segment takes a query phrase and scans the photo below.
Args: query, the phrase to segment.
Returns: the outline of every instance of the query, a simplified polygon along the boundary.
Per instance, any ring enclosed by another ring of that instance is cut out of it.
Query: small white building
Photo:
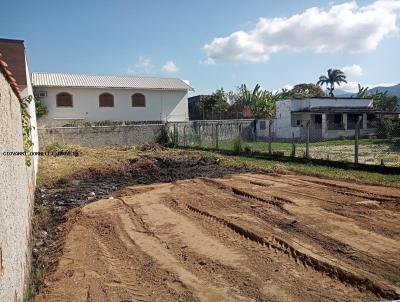
[[[371,99],[349,98],[335,98],[327,97],[323,98],[289,99],[278,101],[276,105],[276,118],[273,124],[273,131],[274,137],[284,139],[291,139],[293,134],[295,138],[304,138],[307,134],[307,125],[309,122],[310,128],[310,136],[311,140],[327,139],[334,139],[344,137],[351,137],[355,135],[356,122],[361,119],[359,126],[361,136],[376,134],[378,123],[379,121]]]
[[[54,73],[32,73],[32,80],[35,96],[41,100],[48,109],[48,114],[39,120],[40,126],[53,126],[62,125],[72,120],[91,121],[102,121],[106,120],[117,121],[183,121],[188,120],[188,91],[193,89],[182,80],[175,78],[141,77],[125,76],[112,76]]]

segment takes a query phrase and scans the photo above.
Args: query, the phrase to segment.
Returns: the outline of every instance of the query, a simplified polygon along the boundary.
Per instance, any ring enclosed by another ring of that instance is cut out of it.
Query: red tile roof
[[[22,101],[23,97],[22,99],[21,93],[19,89],[16,81],[11,71],[9,70],[8,65],[3,59],[1,52],[0,54],[0,71],[2,72],[9,83],[12,89],[17,97],[19,101]]]

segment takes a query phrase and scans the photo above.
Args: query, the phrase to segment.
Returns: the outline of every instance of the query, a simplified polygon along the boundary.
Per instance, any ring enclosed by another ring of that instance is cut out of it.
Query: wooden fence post
[[[310,132],[311,120],[309,120],[306,125],[307,129],[306,147],[306,152],[305,156],[308,160],[310,157],[309,150],[310,136]]]
[[[295,157],[296,150],[295,141],[294,132],[292,132],[292,147],[291,156],[294,157]]]
[[[354,161],[357,165],[359,161],[359,133],[360,125],[362,118],[363,117],[359,116],[355,126],[355,156]]]
[[[272,155],[272,125],[273,121],[271,120],[269,120],[268,129],[269,134],[268,139],[268,151],[269,155]]]

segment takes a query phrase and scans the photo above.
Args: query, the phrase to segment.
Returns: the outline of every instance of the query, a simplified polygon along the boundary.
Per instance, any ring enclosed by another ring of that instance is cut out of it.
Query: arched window
[[[114,96],[111,94],[106,92],[101,94],[100,93],[99,100],[99,106],[102,107],[114,107]]]
[[[145,107],[146,105],[145,96],[142,94],[140,93],[136,93],[131,96],[132,103],[132,107]]]
[[[73,99],[72,95],[66,92],[62,92],[56,95],[56,106],[59,107],[73,107]]]

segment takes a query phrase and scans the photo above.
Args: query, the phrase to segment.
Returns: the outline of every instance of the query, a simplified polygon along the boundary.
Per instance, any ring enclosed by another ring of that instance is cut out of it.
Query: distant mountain
[[[381,92],[385,92],[386,90],[388,91],[388,95],[394,95],[400,98],[400,84],[397,84],[397,85],[385,87],[383,86],[378,86],[367,90],[371,93]],[[335,88],[335,96],[342,97],[349,97],[353,96],[353,97],[357,95],[357,93],[351,93],[341,90],[336,90]]]
[[[377,87],[372,88],[368,90],[370,93],[383,92],[388,91],[388,95],[392,95],[400,97],[400,84],[397,84],[397,85],[386,87],[379,86]]]
[[[342,97],[348,97],[353,95],[353,93],[346,92],[345,90],[337,89],[335,87],[334,94],[335,96]]]

